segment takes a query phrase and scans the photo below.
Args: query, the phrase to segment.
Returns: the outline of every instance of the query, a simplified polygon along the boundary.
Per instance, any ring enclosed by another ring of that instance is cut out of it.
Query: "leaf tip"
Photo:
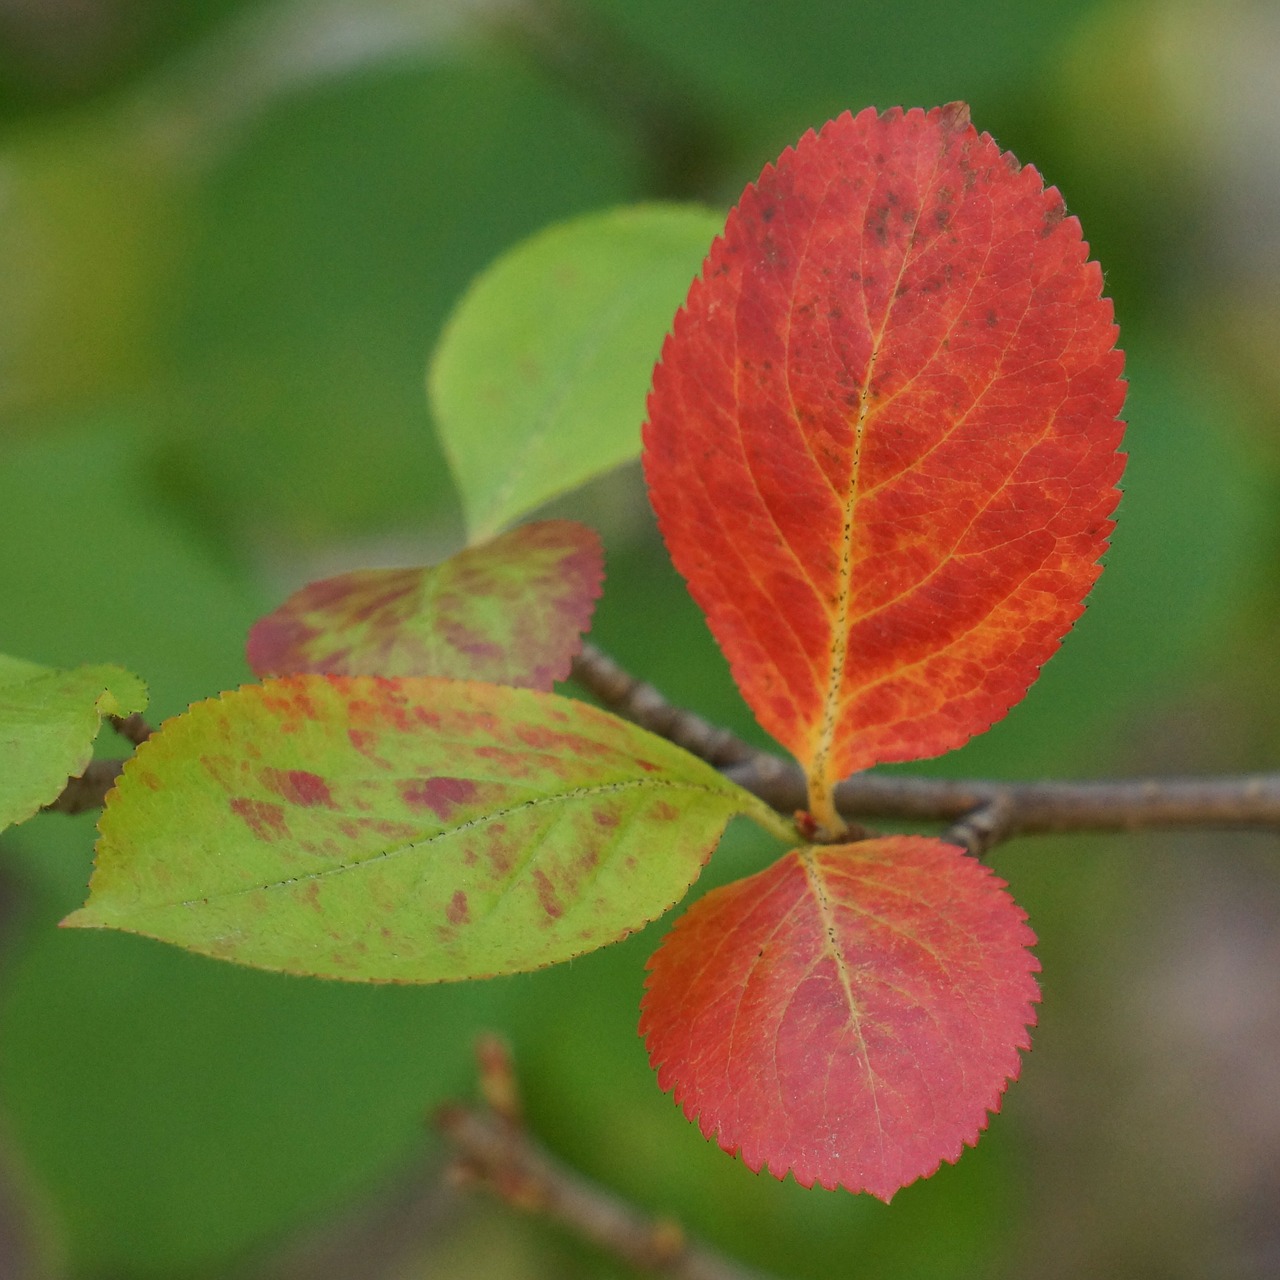
[[[972,127],[970,109],[968,104],[962,101],[953,101],[938,109],[938,116],[941,127],[944,131],[953,133],[966,131]]]
[[[58,922],[58,928],[104,928],[104,922],[96,916],[90,907],[86,905],[72,912]]]

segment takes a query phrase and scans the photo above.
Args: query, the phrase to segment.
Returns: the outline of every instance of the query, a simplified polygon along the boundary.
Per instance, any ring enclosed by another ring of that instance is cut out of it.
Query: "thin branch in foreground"
[[[846,817],[950,823],[950,837],[978,852],[1019,835],[1093,831],[1130,831],[1155,828],[1202,827],[1280,830],[1280,773],[1205,778],[1174,777],[1072,782],[1003,782],[937,779],[864,773],[844,781],[836,790],[837,809]],[[726,770],[728,775],[781,812],[803,802],[805,787],[802,771],[767,756],[765,767],[757,772],[754,762]]]
[[[91,762],[81,775],[69,778],[67,784],[57,798],[43,807],[43,811],[74,815],[101,807],[123,768],[124,761],[116,759],[99,759]],[[134,713],[126,717],[110,716],[108,721],[115,732],[136,748],[149,739],[154,731],[140,713]]]
[[[64,789],[55,800],[44,806],[42,811],[74,815],[101,807],[120,773],[125,762],[117,759],[102,759],[91,762],[83,774],[69,779]]]
[[[1017,835],[1187,827],[1280,830],[1280,772],[1210,778],[1177,777],[1100,781],[1035,783],[937,779],[864,772],[844,781],[835,790],[836,811],[857,828],[867,819],[944,824],[943,836],[978,855]],[[788,818],[802,812],[808,803],[806,780],[799,765],[754,748],[737,736],[668,701],[654,686],[635,677],[594,646],[586,645],[572,666],[574,679],[608,708],[696,754]],[[100,806],[123,766],[118,760],[93,761],[45,810],[73,814]],[[116,727],[133,741],[144,741],[150,730],[132,716]]]
[[[109,717],[109,721],[115,732],[124,738],[136,748],[148,739],[153,734],[153,729],[140,713],[134,713],[125,717],[113,716]]]
[[[744,1268],[692,1239],[673,1220],[653,1218],[555,1159],[523,1128],[512,1061],[506,1045],[497,1037],[485,1036],[476,1047],[483,1105],[448,1104],[436,1113],[435,1124],[454,1149],[453,1180],[458,1186],[483,1188],[514,1207],[552,1219],[630,1266],[680,1280],[769,1280],[764,1274]]]
[[[1280,773],[1204,778],[1145,778],[1117,781],[1020,783],[893,776],[868,772],[847,779],[835,789],[836,810],[847,820],[902,820],[949,824],[943,836],[979,854],[1015,836],[1080,831],[1121,831],[1188,826],[1280,830]],[[612,710],[673,741],[717,767],[780,813],[791,815],[807,806],[807,784],[799,765],[755,749],[736,736],[671,703],[652,685],[639,681],[594,647],[587,645],[573,667],[574,678]]]
[[[584,642],[580,654],[573,660],[571,677],[609,709],[646,729],[679,745],[717,768],[758,761],[761,753],[726,729],[712,725],[691,711],[671,703],[652,685],[632,675],[613,659],[588,642]]]

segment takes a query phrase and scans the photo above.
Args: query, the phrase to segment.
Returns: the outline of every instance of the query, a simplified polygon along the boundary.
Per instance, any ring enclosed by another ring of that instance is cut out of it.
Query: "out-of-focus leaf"
[[[124,929],[257,967],[355,980],[428,982],[494,975],[541,967],[620,939],[668,909],[690,886],[734,813],[764,814],[762,803],[677,746],[584,703],[522,689],[450,680],[294,676],[206,701],[168,723],[130,761],[104,812],[90,899],[66,924]]]
[[[526,525],[425,569],[358,570],[309,584],[252,627],[246,647],[249,664],[259,676],[308,672],[340,675],[431,676],[482,681],[547,690],[566,676],[600,592],[604,557],[598,536],[584,524],[557,519]]]
[[[649,205],[590,215],[539,233],[502,257],[474,283],[451,318],[432,361],[428,385],[442,440],[458,484],[472,538],[483,538],[537,506],[638,454],[645,393],[664,334],[720,223],[719,216],[693,206]]]
[[[137,139],[97,118],[65,117],[5,136],[3,153],[5,188],[0,208],[0,295],[6,300],[0,318],[0,434],[13,430],[13,415],[120,398],[154,386],[156,308],[171,275],[185,210],[172,176]]]
[[[636,156],[628,139],[593,117],[571,93],[516,65],[474,54],[369,70],[289,95],[261,114],[203,187],[200,229],[183,292],[184,310],[172,328],[172,413],[194,446],[193,470],[231,517],[302,540],[405,521],[457,519],[452,483],[423,405],[422,368],[450,308],[472,278],[506,248],[548,222],[638,197]]]
[[[953,846],[922,837],[899,836],[793,851],[762,873],[710,892],[681,917],[652,959],[640,1026],[660,1082],[706,1134],[758,1172],[764,1165],[779,1179],[790,1171],[800,1183],[868,1191],[883,1199],[974,1145],[1009,1080],[1016,1077],[1039,995],[1026,917],[991,871]]]
[[[816,791],[860,767],[939,754],[986,728],[1020,698],[1080,611],[1106,545],[1118,492],[1122,360],[1101,276],[1057,192],[972,128],[964,106],[845,115],[785,153],[742,198],[692,290],[656,370],[645,435],[647,479],[668,547],[729,659],[739,685],[762,724],[802,760]]]
[[[26,819],[59,795],[69,777],[81,774],[91,759],[93,744],[104,716],[125,716],[144,710],[147,704],[146,688],[138,678],[116,665],[87,666],[68,671],[59,671],[0,655],[0,828]]]
[[[1002,107],[1015,122],[1020,94],[1055,70],[1079,18],[1098,8],[1097,0],[1056,0],[1034,5],[1018,0],[985,0],[981,6],[955,4],[953,0],[896,0],[891,4],[851,4],[846,0],[779,0],[754,8],[746,19],[741,0],[644,0],[586,0],[621,38],[614,47],[630,61],[646,54],[655,73],[696,88],[699,100],[716,109],[737,142],[739,156],[771,150],[809,125],[852,105],[935,102],[962,95],[987,111]]]

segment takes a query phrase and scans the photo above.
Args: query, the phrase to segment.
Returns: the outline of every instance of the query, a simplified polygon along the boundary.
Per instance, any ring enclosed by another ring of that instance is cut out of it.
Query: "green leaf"
[[[761,803],[682,749],[587,704],[529,690],[431,678],[386,679],[305,675],[264,682],[197,705],[152,737],[131,759],[104,813],[89,902],[64,924],[120,928],[256,967],[354,980],[428,982],[536,969],[618,940],[659,915],[684,895],[735,812],[773,821]]]
[[[537,506],[638,455],[646,392],[665,332],[724,219],[700,207],[654,204],[591,215],[549,228],[504,255],[476,280],[451,317],[430,366],[428,386],[443,445],[460,491],[472,540],[481,540]]]
[[[105,665],[85,666],[69,671],[58,671],[0,654],[0,828],[26,820],[59,795],[69,777],[79,775],[91,760],[93,743],[104,715],[126,716],[144,709],[148,700],[145,687],[137,677],[118,667]]]

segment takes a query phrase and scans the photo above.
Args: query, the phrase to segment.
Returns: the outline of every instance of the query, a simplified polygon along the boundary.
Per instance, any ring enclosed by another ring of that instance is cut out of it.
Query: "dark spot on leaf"
[[[403,781],[399,786],[401,797],[405,804],[415,810],[429,809],[442,821],[447,821],[458,807],[474,799],[477,791],[476,783],[468,779],[445,776]]]
[[[666,800],[657,801],[650,812],[652,818],[659,821],[672,821],[680,818],[680,809]]]
[[[495,661],[503,659],[506,655],[502,646],[493,642],[480,633],[452,619],[441,619],[437,625],[443,639],[454,649],[470,658],[485,661]]]
[[[260,779],[265,786],[289,804],[301,807],[313,807],[320,805],[330,808],[336,807],[324,780],[316,774],[302,770],[280,770],[265,767],[260,773]]]
[[[594,822],[601,827],[610,828],[617,827],[619,820],[619,816],[616,812],[608,810],[593,810],[593,816]]]
[[[989,327],[995,327],[998,322],[997,312],[993,309],[989,309],[986,314],[986,322]]]
[[[349,741],[354,749],[361,755],[373,762],[385,768],[390,768],[390,762],[378,755],[375,749],[379,741],[379,736],[373,732],[357,729],[348,729],[347,734]]]
[[[560,901],[555,889],[550,880],[541,869],[535,869],[532,874],[538,898],[543,909],[550,918],[556,919],[563,915],[564,908]]]
[[[563,748],[571,741],[568,736],[537,725],[521,724],[516,726],[516,736],[521,743],[533,749],[550,751]]]
[[[460,890],[456,890],[452,896],[445,913],[450,923],[455,925],[469,922],[469,908],[466,894]]]
[[[486,832],[487,838],[480,847],[488,860],[493,873],[497,878],[505,878],[514,864],[517,851],[516,842],[506,836],[506,823],[493,823]]]
[[[1042,237],[1046,238],[1054,232],[1064,219],[1066,215],[1065,205],[1059,197],[1045,210],[1041,232]]]
[[[274,803],[241,797],[233,797],[229,802],[230,811],[242,819],[256,838],[269,842],[288,835],[282,808]]]
[[[947,132],[960,132],[966,130],[970,124],[970,111],[967,103],[956,101],[942,107],[939,114],[939,119],[942,129]]]

